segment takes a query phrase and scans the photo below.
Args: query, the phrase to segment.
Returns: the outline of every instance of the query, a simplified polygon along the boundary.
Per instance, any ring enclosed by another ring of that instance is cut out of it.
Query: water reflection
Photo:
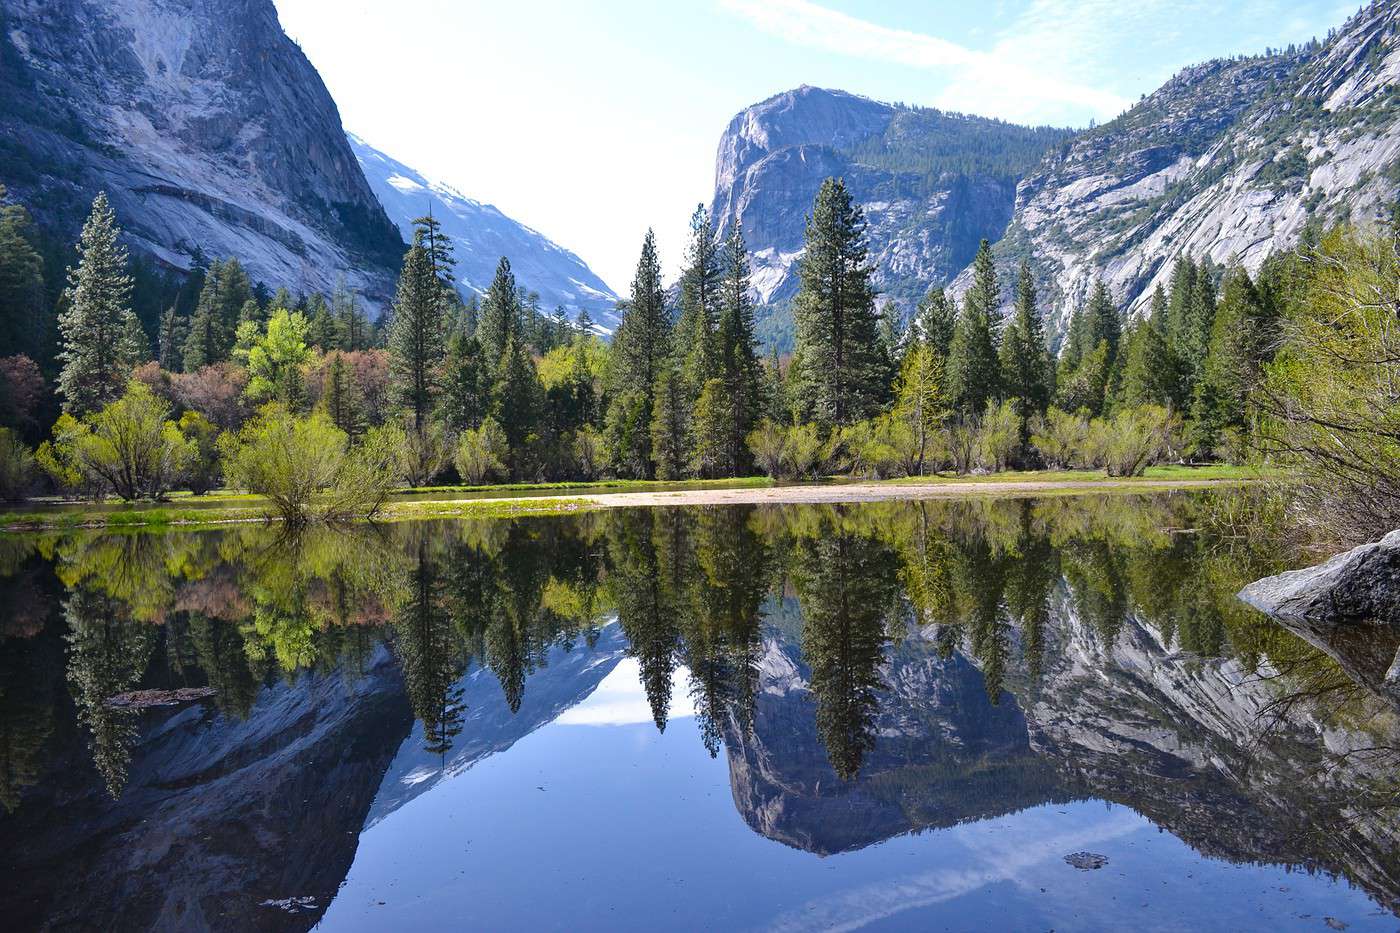
[[[215,926],[235,926],[259,905],[240,901],[252,878],[277,874],[283,890],[312,891],[323,911],[353,855],[355,834],[438,782],[496,753],[575,706],[627,658],[659,731],[678,706],[693,710],[707,754],[726,757],[737,811],[757,833],[823,855],[861,848],[896,835],[1000,816],[1038,805],[1094,798],[1126,804],[1210,856],[1343,873],[1392,910],[1400,893],[1393,752],[1400,704],[1382,688],[1400,637],[1380,630],[1292,633],[1254,614],[1232,596],[1243,583],[1281,568],[1290,556],[1265,543],[1210,533],[1214,495],[792,506],[625,510],[515,521],[407,523],[282,537],[274,527],[244,526],[222,533],[94,534],[0,539],[0,804],[0,844],[9,846],[16,886],[0,905],[37,926],[71,920],[122,890],[130,871],[160,871],[170,892],[157,902],[123,899],[132,926],[179,908]],[[137,689],[213,688],[209,701],[147,709],[110,702]]]

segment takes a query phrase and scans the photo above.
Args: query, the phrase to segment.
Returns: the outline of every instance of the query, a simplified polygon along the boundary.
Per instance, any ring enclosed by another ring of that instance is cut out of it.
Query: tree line
[[[739,225],[721,240],[703,205],[693,213],[678,285],[666,289],[654,237],[649,230],[611,342],[600,339],[587,315],[545,314],[502,257],[488,289],[463,301],[456,284],[451,242],[431,216],[418,219],[390,311],[376,323],[349,289],[300,298],[254,285],[235,258],[196,268],[197,292],[183,285],[150,332],[136,308],[140,281],[105,196],[97,197],[52,314],[53,354],[41,355],[45,259],[33,242],[22,207],[0,210],[0,290],[29,324],[9,334],[9,350],[31,348],[0,359],[6,430],[0,437],[0,483],[9,497],[31,488],[38,463],[51,484],[74,494],[158,498],[171,488],[331,489],[338,475],[360,476],[357,509],[399,483],[584,480],[605,475],[662,480],[740,476],[813,477],[836,471],[875,477],[1015,469],[1096,467],[1130,476],[1161,460],[1317,462],[1324,445],[1293,451],[1269,425],[1296,413],[1310,391],[1307,379],[1283,379],[1284,363],[1334,344],[1347,317],[1316,318],[1348,285],[1383,288],[1394,274],[1394,233],[1308,230],[1298,248],[1271,257],[1255,273],[1181,255],[1144,314],[1128,320],[1106,284],[1096,281],[1056,349],[1046,336],[1031,256],[1022,260],[1008,291],[988,243],[981,243],[962,299],[933,286],[907,322],[876,294],[863,213],[839,178],[822,184],[806,222],[792,355],[762,354],[755,332],[747,252]],[[258,460],[293,439],[301,451],[275,476]],[[1386,385],[1390,356],[1368,343],[1375,385]],[[1353,428],[1359,440],[1385,435],[1364,412]],[[50,385],[63,414],[46,423]],[[1379,325],[1347,339],[1388,340]],[[1357,478],[1384,467],[1353,463]],[[1336,406],[1364,396],[1354,385]]]

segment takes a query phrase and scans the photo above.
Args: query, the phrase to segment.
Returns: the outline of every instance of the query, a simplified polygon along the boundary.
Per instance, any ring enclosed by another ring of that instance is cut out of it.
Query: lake
[[[826,505],[627,509],[503,520],[414,522],[315,530],[290,541],[275,526],[241,525],[218,531],[0,537],[0,906],[7,929],[216,930],[905,930],[1395,930],[1400,923],[1400,702],[1384,683],[1400,633],[1363,624],[1332,640],[1278,626],[1233,598],[1241,585],[1299,561],[1270,534],[1263,498],[1239,491]]]

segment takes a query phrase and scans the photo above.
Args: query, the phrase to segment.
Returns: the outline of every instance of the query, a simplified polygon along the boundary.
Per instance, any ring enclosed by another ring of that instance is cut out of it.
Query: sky
[[[496,207],[578,254],[621,295],[628,288],[646,228],[654,228],[668,279],[678,272],[689,214],[712,197],[715,150],[727,123],[745,107],[803,83],[894,101],[996,117],[1023,123],[1081,126],[1110,119],[1187,64],[1321,37],[1356,10],[1356,0],[984,0],[894,0],[862,3],[831,0],[275,0],[284,29],[304,50],[336,99],[345,128],[422,174]]]

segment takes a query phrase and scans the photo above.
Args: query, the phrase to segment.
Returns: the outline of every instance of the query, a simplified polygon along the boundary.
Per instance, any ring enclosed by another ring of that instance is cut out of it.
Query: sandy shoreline
[[[660,492],[640,492],[561,495],[555,498],[562,500],[577,500],[607,508],[658,506],[684,506],[803,503],[846,503],[979,496],[1030,495],[1047,492],[1112,490],[1150,492],[1165,489],[1189,489],[1240,484],[1240,480],[1205,479],[1199,480],[1123,480],[1105,479],[1078,481],[938,482],[922,483],[851,483],[835,485],[805,485]],[[482,502],[512,501],[503,500],[475,500]]]

